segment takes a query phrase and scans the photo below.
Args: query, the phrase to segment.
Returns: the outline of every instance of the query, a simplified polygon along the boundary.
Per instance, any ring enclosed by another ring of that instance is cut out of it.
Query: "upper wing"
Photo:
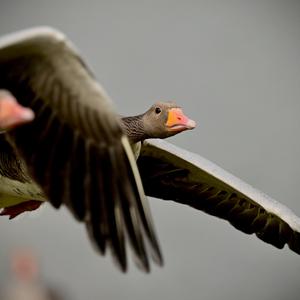
[[[142,186],[135,160],[128,141],[121,129],[120,122],[107,95],[95,80],[71,44],[61,33],[49,28],[40,28],[11,35],[0,40],[0,88],[9,90],[22,105],[33,109],[37,118],[31,123],[20,127],[7,133],[9,140],[24,161],[30,175],[40,185],[54,207],[58,208],[63,202],[77,219],[85,222],[90,236],[102,254],[108,245],[122,270],[127,269],[125,240],[129,240],[136,257],[138,265],[148,271],[149,267],[148,254],[145,242],[150,245],[150,253],[159,265],[162,260],[157,240],[154,231],[147,201]]]
[[[138,160],[138,165],[142,179],[146,195],[175,201],[186,204],[210,214],[227,220],[236,228],[248,234],[255,233],[258,238],[279,248],[283,248],[285,244],[289,245],[290,249],[300,254],[300,220],[291,210],[222,169],[216,165],[200,156],[179,148],[162,140],[144,141],[140,156]]]

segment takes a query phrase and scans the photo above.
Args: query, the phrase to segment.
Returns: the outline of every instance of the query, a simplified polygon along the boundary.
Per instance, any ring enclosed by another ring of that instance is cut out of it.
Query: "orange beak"
[[[168,113],[168,117],[167,120],[166,125],[170,131],[180,132],[186,130],[191,130],[191,129],[195,128],[196,125],[195,121],[192,120],[185,116],[180,108],[171,108]]]
[[[11,94],[7,92],[2,92],[1,90],[0,95],[0,129],[1,131],[11,129],[17,126],[24,124],[33,120],[34,118],[34,113],[31,109],[21,106]]]

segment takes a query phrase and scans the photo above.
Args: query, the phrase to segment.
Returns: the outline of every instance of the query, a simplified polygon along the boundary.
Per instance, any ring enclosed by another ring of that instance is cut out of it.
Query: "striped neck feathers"
[[[149,138],[148,134],[146,133],[145,128],[143,121],[143,119],[144,113],[140,115],[128,117],[124,117],[121,119],[122,123],[122,126],[125,133],[128,137],[131,143],[136,143],[140,141],[142,141],[148,138]]]

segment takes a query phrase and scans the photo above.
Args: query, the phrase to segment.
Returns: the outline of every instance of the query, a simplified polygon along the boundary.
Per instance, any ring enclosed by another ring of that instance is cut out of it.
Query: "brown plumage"
[[[56,209],[65,204],[77,220],[85,223],[89,235],[99,252],[104,254],[109,247],[121,270],[127,270],[126,242],[130,244],[138,266],[148,272],[150,255],[158,264],[162,264],[162,258],[143,188],[149,196],[180,202],[227,220],[238,229],[248,234],[255,233],[260,239],[279,248],[286,244],[300,255],[300,219],[288,209],[207,160],[163,141],[147,141],[151,138],[165,138],[195,127],[195,122],[187,118],[176,104],[159,102],[155,104],[145,113],[134,117],[119,118],[114,112],[107,96],[68,41],[58,32],[47,29],[38,29],[14,36],[0,42],[0,88],[9,90],[23,106],[30,107],[36,116],[32,122],[8,131],[0,137],[0,178],[7,186],[6,194],[14,201],[48,200]],[[2,197],[0,189],[0,203],[1,207],[13,206]],[[134,153],[138,158],[136,166]]]
[[[16,97],[21,105],[32,108],[35,115],[35,121],[7,132],[2,140],[12,146],[30,176],[41,188],[43,193],[53,206],[58,208],[63,204],[67,206],[77,220],[84,222],[97,250],[104,254],[109,247],[122,270],[127,269],[126,241],[130,243],[138,264],[145,271],[149,271],[149,253],[158,264],[162,264],[162,258],[136,164],[130,145],[122,130],[118,116],[115,114],[110,101],[103,89],[99,86],[73,48],[63,35],[50,29],[37,29],[5,38],[0,43],[0,88],[8,90]],[[36,194],[32,193],[28,185],[16,188],[13,180],[11,190],[7,185],[10,198],[15,202],[19,195],[26,201],[26,192],[34,200]],[[3,197],[2,202],[2,206],[8,206],[10,202]],[[7,182],[7,178],[2,176],[2,181]],[[28,188],[25,192],[23,188]]]

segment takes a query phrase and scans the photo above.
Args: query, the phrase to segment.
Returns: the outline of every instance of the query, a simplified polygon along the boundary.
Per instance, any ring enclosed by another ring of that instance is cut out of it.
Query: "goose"
[[[166,142],[164,138],[195,128],[196,123],[185,115],[179,106],[171,102],[157,102],[141,115],[129,117],[121,117],[117,115],[110,99],[80,56],[73,44],[60,32],[52,28],[40,27],[11,34],[0,39],[0,131],[0,205],[3,214],[12,218],[22,212],[36,209],[45,201],[49,201],[55,209],[64,204],[76,219],[85,224],[89,237],[96,250],[104,256],[108,248],[118,267],[125,272],[128,264],[127,258],[128,246],[138,268],[148,273],[150,269],[150,259],[158,265],[163,265],[163,259],[146,196],[175,201],[228,221],[237,229],[247,234],[255,234],[259,239],[280,249],[287,245],[293,251],[300,255],[300,219],[288,208],[202,157]]]

